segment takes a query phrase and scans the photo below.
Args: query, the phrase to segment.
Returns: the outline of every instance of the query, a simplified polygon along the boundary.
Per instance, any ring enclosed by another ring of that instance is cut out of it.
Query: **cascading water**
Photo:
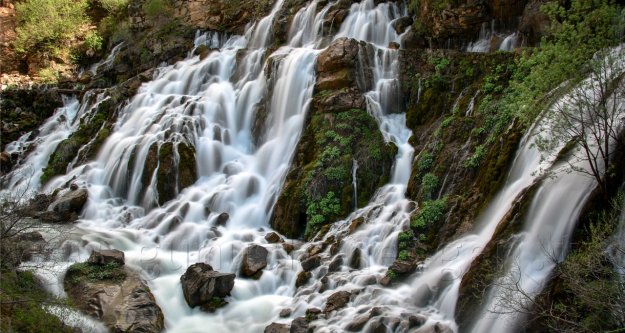
[[[37,133],[26,133],[20,139],[7,145],[4,151],[10,154],[25,155],[19,159],[18,165],[13,171],[2,178],[2,188],[8,190],[14,194],[27,198],[40,187],[40,179],[44,169],[59,143],[68,137],[77,127],[81,117],[86,115],[102,101],[103,96],[97,96],[94,104],[85,103],[81,105],[75,97],[63,97],[64,106],[56,110],[54,114],[38,129]],[[91,100],[92,91],[85,96],[85,100]]]
[[[535,194],[523,222],[523,230],[515,236],[514,246],[505,263],[503,275],[490,291],[478,320],[474,324],[472,332],[499,332],[503,330],[518,330],[519,313],[510,313],[510,308],[522,308],[542,291],[556,265],[564,259],[569,249],[570,239],[581,210],[597,183],[592,176],[589,160],[574,153],[552,168],[553,177],[543,180]],[[592,75],[584,80],[571,92],[558,101],[553,107],[574,109],[580,106],[579,95],[584,96],[583,105],[599,105],[599,98],[607,98],[607,103],[612,104],[616,113],[610,117],[610,110],[595,119],[591,110],[585,123],[576,119],[568,126],[593,126],[592,122],[604,123],[606,117],[622,118],[625,105],[622,98],[613,96],[622,93],[622,89],[617,88],[610,96],[604,96],[597,81],[602,80],[618,86],[622,84],[621,76],[625,68],[625,56],[622,45],[609,51],[607,55],[602,54],[604,67],[600,68],[600,73]],[[588,140],[589,150],[594,150],[593,154],[599,154],[597,144],[604,144],[604,140],[613,140],[609,136],[595,142],[595,138]],[[620,124],[614,124],[614,130],[618,133],[623,132]],[[600,163],[595,166],[602,174],[605,166]],[[561,141],[567,138],[556,138],[560,148],[566,143]]]
[[[373,45],[372,59],[357,59],[373,64],[372,90],[366,94],[368,111],[377,120],[384,138],[399,147],[390,182],[378,190],[368,205],[353,212],[347,219],[334,223],[325,235],[308,246],[318,246],[331,239],[340,239],[340,249],[335,253],[328,249],[320,253],[321,265],[312,271],[313,282],[298,289],[294,288],[297,273],[302,269],[298,259],[306,250],[299,249],[288,255],[280,245],[267,244],[264,238],[271,209],[281,188],[308,110],[315,81],[314,66],[316,56],[332,37],[323,35],[323,20],[333,2],[319,9],[320,1],[312,1],[294,16],[287,45],[268,55],[271,37],[270,27],[283,2],[278,1],[269,15],[247,30],[245,36],[226,36],[213,33],[196,35],[195,44],[218,48],[202,59],[190,53],[188,59],[158,70],[154,80],[144,85],[120,112],[113,133],[100,149],[97,160],[72,170],[48,184],[47,189],[51,190],[72,180],[89,188],[90,199],[74,235],[64,246],[70,253],[65,263],[84,260],[92,248],[107,247],[124,250],[128,266],[140,269],[164,313],[167,332],[260,332],[271,322],[288,321],[279,317],[280,309],[292,308],[291,319],[303,315],[309,307],[322,307],[330,295],[338,291],[351,292],[349,305],[311,323],[318,331],[342,331],[366,312],[376,311],[389,330],[408,331],[406,327],[391,323],[389,318],[404,318],[406,313],[424,315],[424,331],[440,322],[455,330],[454,314],[461,277],[491,238],[497,226],[523,191],[537,179],[537,171],[550,166],[552,159],[543,160],[534,146],[534,131],[529,131],[522,142],[503,187],[478,218],[476,232],[451,243],[427,260],[407,282],[394,289],[381,287],[377,284],[396,257],[398,233],[407,227],[417,205],[405,197],[414,151],[408,140],[412,134],[405,124],[405,114],[393,113],[398,107],[398,51],[387,47],[401,40],[392,25],[393,20],[406,15],[405,8],[394,3],[375,4],[373,0],[366,0],[353,5],[334,39],[342,37],[357,38]],[[259,280],[237,278],[228,306],[212,314],[188,308],[180,287],[180,276],[191,263],[204,262],[223,272],[238,272],[244,249],[251,243],[261,244],[270,251],[268,265]],[[197,178],[191,186],[175,188],[174,198],[164,203],[159,202],[158,161],[154,170],[146,174],[146,166],[166,145],[171,145],[174,165],[181,166],[184,147],[193,147],[196,157]],[[255,119],[260,112],[265,112],[261,137],[254,141]],[[349,230],[355,218],[363,218],[364,224],[350,234]],[[545,190],[546,202],[558,194]],[[229,220],[225,226],[216,224],[224,215]],[[358,165],[354,164],[354,196],[357,192],[355,178]],[[362,329],[374,329],[371,320]],[[473,111],[474,96],[467,114]]]

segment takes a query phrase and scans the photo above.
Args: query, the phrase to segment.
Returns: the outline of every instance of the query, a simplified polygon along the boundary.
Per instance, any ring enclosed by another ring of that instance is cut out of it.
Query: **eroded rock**
[[[104,266],[88,263],[82,263],[71,266],[64,279],[65,290],[75,306],[82,311],[103,321],[106,326],[115,332],[132,332],[143,333],[160,332],[164,329],[163,315],[147,285],[136,272],[124,266],[108,265]]]
[[[242,268],[242,272],[245,276],[252,277],[258,277],[262,270],[267,266],[267,262],[268,250],[261,246],[253,244],[246,249],[243,257]]]
[[[234,284],[235,274],[227,273],[221,273],[213,270],[210,265],[203,263],[197,263],[190,266],[187,270],[181,277],[181,283],[185,300],[192,308],[201,305],[208,304],[212,301],[214,297],[219,298],[223,298],[229,296]]]

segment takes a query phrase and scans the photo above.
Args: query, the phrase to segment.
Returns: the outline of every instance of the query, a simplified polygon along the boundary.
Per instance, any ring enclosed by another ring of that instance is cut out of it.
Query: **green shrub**
[[[423,229],[441,220],[445,213],[447,209],[447,197],[441,199],[435,200],[425,201],[417,214],[411,222],[411,227],[414,229]]]
[[[127,7],[129,0],[99,0],[100,3],[102,7],[110,13],[113,14],[121,11]]]
[[[87,0],[28,0],[16,3],[17,28],[16,29],[17,36],[15,42],[16,51],[21,53],[42,52],[50,52],[54,54],[68,41],[78,36],[81,32],[80,27],[88,23],[85,12],[87,7]]]
[[[422,193],[423,197],[428,199],[432,198],[434,193],[439,186],[439,180],[437,176],[432,173],[427,173],[422,177],[421,186]]]

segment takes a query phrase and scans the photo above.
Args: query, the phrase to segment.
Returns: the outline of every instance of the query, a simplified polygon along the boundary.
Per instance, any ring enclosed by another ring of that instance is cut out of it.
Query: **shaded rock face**
[[[327,300],[326,305],[323,312],[328,313],[341,308],[345,306],[349,301],[352,293],[345,291],[340,291],[331,295]]]
[[[166,142],[162,144],[153,144],[150,148],[145,161],[145,167],[141,175],[141,182],[143,186],[142,192],[144,196],[152,181],[152,177],[156,171],[157,203],[161,205],[174,198],[183,189],[191,185],[195,182],[197,175],[195,159],[195,150],[192,146],[182,142],[178,143]]]
[[[0,118],[3,120],[0,123],[0,131],[2,134],[2,139],[0,143],[0,151],[4,151],[7,144],[13,142],[28,132],[37,130],[42,123],[53,114],[56,108],[64,106],[61,95],[57,90],[32,89],[8,89],[0,92]]]
[[[541,6],[550,1],[546,0],[530,0],[524,10],[519,25],[518,30],[522,33],[526,40],[527,44],[532,45],[538,44],[543,36],[547,33],[550,26],[550,20],[548,16],[540,10]]]
[[[290,331],[290,326],[286,324],[274,323],[273,323],[269,325],[264,329],[264,333],[289,333]]]
[[[88,263],[98,265],[105,265],[110,263],[114,263],[122,267],[125,263],[125,259],[124,252],[118,250],[112,249],[114,250],[104,250],[96,251],[98,250],[93,250],[90,256],[87,261]]]
[[[361,207],[367,203],[377,188],[388,180],[396,147],[383,141],[377,122],[367,113],[364,94],[372,88],[373,48],[366,43],[346,38],[340,38],[334,42],[318,56],[316,65],[317,77],[311,110],[306,121],[304,132],[296,149],[295,156],[284,185],[273,211],[270,223],[279,232],[291,238],[302,237],[311,238],[325,225],[345,217],[356,206]],[[354,198],[351,171],[355,160],[359,166],[356,177],[359,196]],[[317,205],[322,201],[332,208],[324,211]]]
[[[492,22],[498,30],[515,31],[518,24],[518,19],[523,13],[528,0],[502,0],[472,1],[449,1],[442,5],[440,1],[428,0],[419,1],[419,7],[416,11],[417,16],[411,34],[405,37],[404,46],[410,48],[414,47],[453,48],[461,48],[478,38],[480,30],[484,25],[489,26]]]
[[[46,213],[52,212],[56,215],[55,219],[62,221],[76,221],[88,199],[88,190],[83,188],[77,190],[68,192],[55,200],[48,208],[48,212],[44,212],[44,215],[39,215],[39,217],[49,216],[54,214],[45,214]]]
[[[242,272],[245,276],[252,277],[260,277],[260,274],[262,274],[262,270],[267,266],[267,262],[268,250],[261,246],[257,245],[251,245],[246,249],[243,257],[242,268]]]
[[[203,263],[192,264],[181,277],[181,282],[184,296],[186,301],[192,308],[201,305],[209,304],[215,298],[223,298],[229,295],[234,285],[235,275],[230,273],[221,273],[213,270],[210,265]]]
[[[87,314],[102,320],[104,324],[114,332],[130,332],[145,333],[160,332],[164,329],[163,315],[147,285],[137,273],[127,268],[119,268],[126,274],[122,280],[116,279],[106,280],[108,279],[94,280],[88,275],[84,275],[80,270],[70,269],[65,277],[64,286],[69,297],[76,307]],[[91,269],[107,269],[98,267],[106,267],[103,265],[86,264],[91,265]]]

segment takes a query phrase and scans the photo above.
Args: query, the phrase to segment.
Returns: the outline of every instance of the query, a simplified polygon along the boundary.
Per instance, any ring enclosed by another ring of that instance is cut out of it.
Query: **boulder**
[[[100,275],[94,280],[93,274],[88,273],[94,264],[84,263],[78,269],[75,265],[69,268],[64,280],[64,287],[69,297],[77,308],[87,314],[100,319],[113,332],[123,332],[152,333],[161,332],[164,327],[163,314],[154,297],[146,284],[137,273],[124,266],[113,269],[124,274]],[[98,267],[93,270],[102,273]]]
[[[389,268],[398,274],[403,275],[411,273],[415,271],[417,266],[416,262],[413,261],[395,260],[391,266]]]
[[[328,266],[328,270],[331,272],[341,271],[340,270],[343,264],[343,257],[340,255],[339,255],[331,261],[331,262]]]
[[[392,26],[398,35],[400,35],[404,33],[413,23],[413,21],[412,17],[408,16],[404,16],[396,20],[392,23]]]
[[[197,263],[190,266],[187,270],[181,277],[181,283],[185,300],[192,308],[201,305],[210,303],[214,297],[223,298],[229,295],[234,285],[235,274],[227,273],[221,273],[213,270],[210,265],[203,263]]]
[[[307,333],[312,331],[310,327],[308,322],[305,317],[299,317],[292,321],[290,328],[290,333]]]
[[[304,271],[308,272],[311,271],[316,268],[321,264],[321,259],[319,256],[315,255],[301,262],[301,265]]]
[[[114,250],[93,250],[87,262],[91,264],[100,265],[105,265],[111,263],[115,263],[122,267],[125,263],[125,259],[124,252],[118,250],[112,249]]]
[[[285,241],[275,232],[271,232],[265,235],[265,240],[269,243],[279,243]]]
[[[281,310],[279,314],[280,317],[283,318],[289,317],[291,315],[292,311],[290,308],[285,308]]]
[[[352,253],[352,254],[351,258],[349,262],[349,266],[354,269],[360,269],[362,266],[362,251],[358,248],[356,248]]]
[[[363,315],[357,317],[345,327],[346,330],[352,332],[357,332],[362,330],[362,329],[371,318],[375,316],[380,315],[382,312],[380,308],[376,307],[374,308],[373,308]]]
[[[290,329],[290,325],[277,323],[274,322],[269,325],[264,329],[264,333],[289,333]]]
[[[324,309],[324,313],[328,313],[338,309],[343,308],[349,301],[352,293],[345,291],[338,291],[330,296],[327,300],[326,305]]]
[[[88,199],[88,192],[86,188],[82,188],[77,190],[68,192],[63,195],[55,200],[47,209],[56,213],[63,219],[70,220],[75,220],[81,212]]]
[[[268,251],[264,247],[254,244],[245,249],[242,265],[242,273],[247,277],[260,276],[256,274],[262,273],[262,271],[267,265],[267,261]]]
[[[312,276],[313,275],[309,272],[303,271],[299,273],[296,279],[296,283],[295,284],[296,288],[298,288],[306,284]]]
[[[229,219],[229,214],[224,212],[224,213],[219,214],[216,220],[216,225],[221,226],[225,226],[227,222]]]

